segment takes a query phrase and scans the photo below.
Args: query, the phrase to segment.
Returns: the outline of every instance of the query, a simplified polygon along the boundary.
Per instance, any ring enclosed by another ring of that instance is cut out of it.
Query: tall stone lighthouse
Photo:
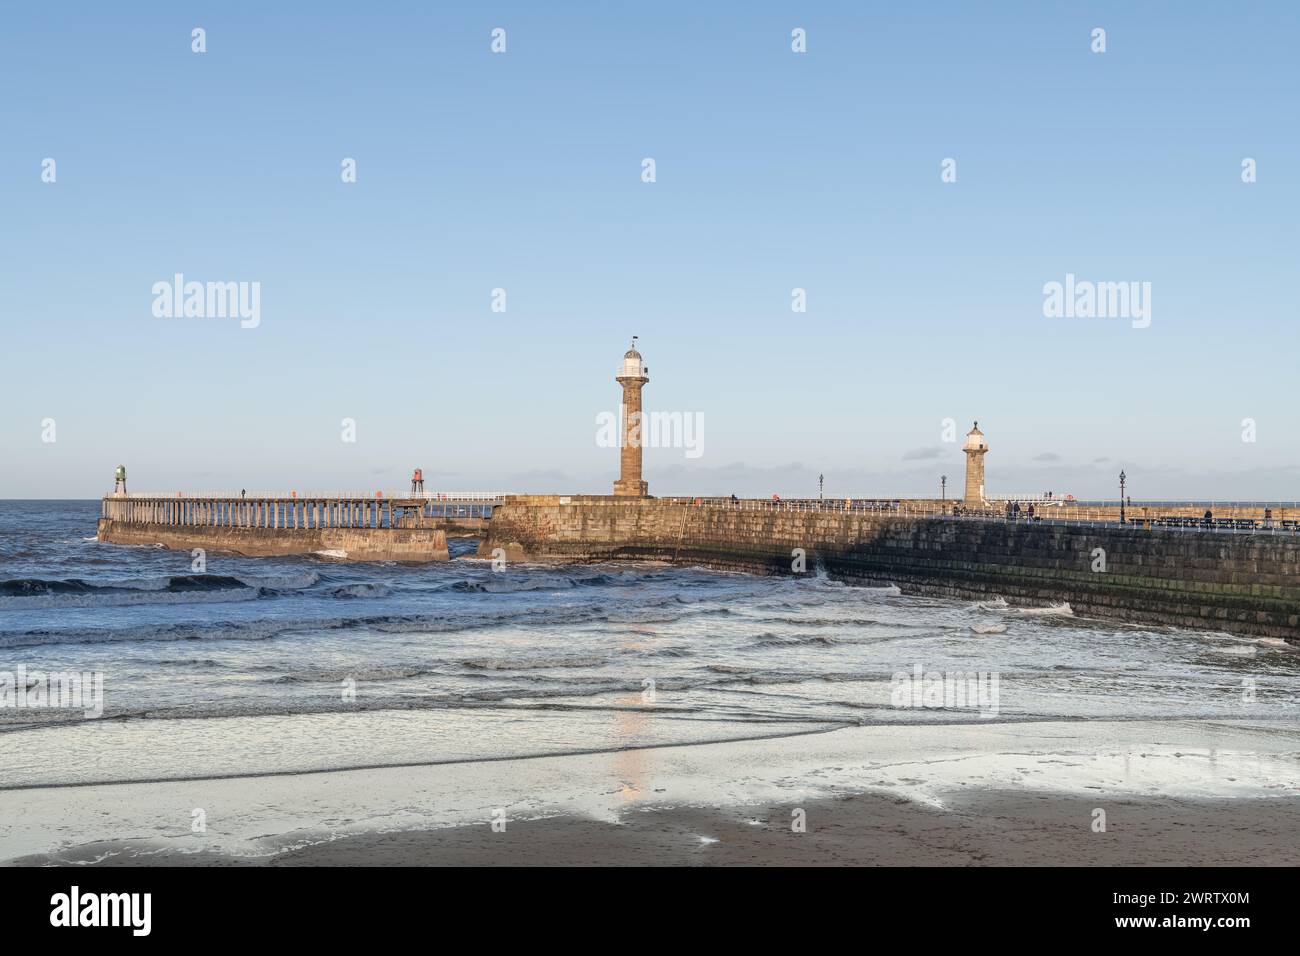
[[[967,458],[964,499],[966,505],[980,505],[985,499],[985,480],[984,457],[989,449],[984,435],[978,428],[978,421],[967,435],[963,448]]]
[[[642,389],[648,381],[648,369],[642,362],[642,357],[636,348],[636,338],[634,335],[631,348],[626,352],[615,379],[623,388],[622,404],[623,412],[622,433],[620,437],[620,478],[614,482],[613,492],[614,496],[633,496],[644,497],[648,495],[648,484],[642,478]]]

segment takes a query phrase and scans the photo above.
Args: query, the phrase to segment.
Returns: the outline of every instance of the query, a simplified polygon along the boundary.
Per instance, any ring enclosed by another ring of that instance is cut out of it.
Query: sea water
[[[1079,619],[1067,605],[1024,609],[991,594],[976,602],[903,595],[897,587],[847,587],[812,569],[804,575],[761,577],[651,564],[564,565],[508,564],[502,571],[474,558],[474,541],[452,539],[450,563],[343,563],[333,557],[247,558],[208,552],[200,572],[189,552],[95,541],[99,502],[0,502],[0,674],[93,673],[103,675],[103,716],[68,707],[0,707],[0,751],[6,772],[2,789],[110,781],[198,779],[503,758],[779,736],[849,725],[1022,724],[1054,720],[1175,721],[1245,718],[1293,728],[1300,711],[1300,655],[1281,641]],[[916,675],[996,675],[997,706],[898,693]]]

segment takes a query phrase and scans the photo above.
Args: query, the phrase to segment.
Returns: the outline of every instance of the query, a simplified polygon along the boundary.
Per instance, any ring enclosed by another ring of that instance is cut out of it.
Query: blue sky
[[[3,334],[0,497],[94,497],[111,488],[113,466],[127,464],[134,490],[398,488],[417,464],[436,488],[566,492],[608,491],[618,454],[595,443],[597,414],[617,407],[614,368],[635,333],[651,371],[645,406],[703,418],[702,455],[647,449],[651,493],[815,494],[819,472],[832,495],[936,494],[940,473],[960,484],[961,452],[940,438],[944,418],[987,432],[989,491],[1111,495],[1121,466],[1134,497],[1300,498],[1296,401],[1300,7],[1289,3],[715,4],[571,4],[314,4],[310,14],[249,3],[10,6],[0,29],[0,243]],[[178,272],[195,281],[259,281],[261,325],[243,330],[236,319],[155,318],[151,287]],[[1070,272],[1085,280],[1151,282],[1152,323],[1043,316],[1043,285]],[[507,30],[507,53],[490,53],[492,28]],[[807,30],[808,53],[790,51],[794,27]],[[790,311],[794,287],[807,289],[808,312]],[[940,162],[957,159],[957,182],[940,182]],[[1241,183],[1243,158],[1257,160],[1258,182]],[[492,289],[507,289],[507,312],[489,310]],[[206,29],[207,53],[191,52],[192,28]],[[357,183],[340,181],[343,158],[357,160]],[[1105,54],[1090,51],[1092,28],[1107,30]],[[342,418],[356,420],[357,442],[340,441]],[[56,159],[57,182],[41,182],[43,159]],[[641,182],[644,157],[655,158],[657,182]]]

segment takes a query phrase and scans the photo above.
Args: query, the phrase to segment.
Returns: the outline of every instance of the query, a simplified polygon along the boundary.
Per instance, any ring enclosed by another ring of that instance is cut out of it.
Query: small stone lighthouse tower
[[[626,352],[615,379],[623,388],[622,404],[624,416],[620,438],[620,478],[614,482],[613,494],[617,496],[634,496],[643,497],[648,495],[648,485],[642,478],[642,389],[648,381],[648,369],[642,364],[642,357],[636,348],[636,338],[634,335],[631,348]]]
[[[126,470],[124,466],[120,465],[115,469],[115,483],[114,496],[126,496]]]
[[[977,421],[971,431],[967,434],[963,449],[967,457],[964,503],[968,505],[982,504],[985,497],[985,480],[984,457],[989,449],[984,435],[978,428]]]

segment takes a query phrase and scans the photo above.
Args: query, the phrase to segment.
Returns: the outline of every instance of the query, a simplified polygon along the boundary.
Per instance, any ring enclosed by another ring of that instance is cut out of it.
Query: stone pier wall
[[[162,545],[169,548],[188,550],[199,548],[216,552],[227,552],[250,556],[282,556],[329,552],[353,561],[399,561],[420,562],[449,560],[446,531],[432,528],[382,528],[350,527],[308,529],[159,524],[130,522],[100,518],[97,533],[99,540],[121,544]]]
[[[583,496],[512,496],[494,511],[478,556],[491,557],[498,548],[509,559],[574,561],[655,560],[764,574],[790,574],[795,549],[805,550],[808,574],[823,568],[834,578],[876,584],[893,583],[906,592],[961,598],[1004,597],[1012,603],[1041,604],[1069,602],[1077,615],[1220,630],[1300,642],[1300,536],[1042,522],[1034,523],[836,511],[806,511],[665,500]],[[1098,547],[1105,551],[1106,571],[1093,571]]]
[[[430,528],[444,531],[449,538],[480,538],[486,530],[488,523],[487,518],[467,517],[414,516],[400,519],[395,523],[398,528]]]

